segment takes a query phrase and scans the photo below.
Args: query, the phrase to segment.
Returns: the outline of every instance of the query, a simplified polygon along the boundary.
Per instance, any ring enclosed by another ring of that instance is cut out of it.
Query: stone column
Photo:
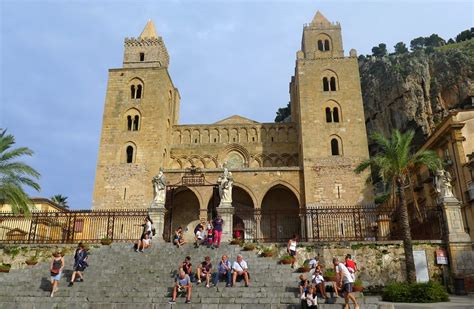
[[[474,253],[472,250],[472,242],[470,236],[465,232],[463,220],[461,212],[461,202],[454,197],[444,197],[439,199],[439,203],[443,211],[443,215],[446,229],[445,234],[445,240],[447,241],[450,267],[451,269],[451,273],[456,277],[464,277],[468,275],[474,275]]]
[[[154,240],[160,242],[164,242],[163,234],[164,232],[164,223],[165,215],[166,211],[164,203],[159,203],[154,201],[151,205],[148,212],[151,219],[156,230],[156,234]]]
[[[217,214],[221,216],[221,217],[224,221],[223,230],[221,240],[223,243],[232,240],[233,236],[232,234],[233,224],[233,219],[234,209],[231,204],[232,203],[221,203],[217,208]]]

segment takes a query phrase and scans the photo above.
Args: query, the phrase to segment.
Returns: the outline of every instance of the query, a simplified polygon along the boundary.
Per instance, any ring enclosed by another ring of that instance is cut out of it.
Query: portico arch
[[[254,199],[249,192],[248,189],[245,189],[239,185],[234,185],[232,195],[233,198],[232,205],[234,207],[233,224],[232,230],[234,235],[232,236],[247,240],[251,240],[255,237],[256,227],[256,221],[254,209],[255,209]]]
[[[260,229],[262,237],[264,241],[284,241],[290,238],[294,234],[300,235],[301,227],[301,223],[299,215],[299,203],[298,196],[288,187],[282,184],[276,184],[267,191],[263,198],[261,206],[261,212]]]
[[[192,188],[186,187],[178,187],[173,193],[173,199],[172,210],[171,214],[167,220],[171,220],[171,232],[172,234],[177,227],[182,227],[184,235],[184,239],[191,242],[194,237],[193,232],[194,228],[199,221],[200,209],[200,204],[199,193]]]

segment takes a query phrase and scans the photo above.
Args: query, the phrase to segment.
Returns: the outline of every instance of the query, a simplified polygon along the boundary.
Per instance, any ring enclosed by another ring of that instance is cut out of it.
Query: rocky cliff
[[[421,50],[400,55],[391,55],[380,58],[372,57],[359,57],[359,64],[363,99],[368,135],[376,131],[387,134],[394,129],[406,130],[411,128],[416,132],[415,141],[416,146],[420,146],[441,120],[447,115],[450,110],[472,105],[470,97],[474,95],[474,39],[469,41],[448,45],[428,51]]]

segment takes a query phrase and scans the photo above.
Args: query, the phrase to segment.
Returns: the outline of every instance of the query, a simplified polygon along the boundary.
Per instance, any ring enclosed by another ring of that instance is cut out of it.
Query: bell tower
[[[152,21],[148,22],[138,38],[126,38],[124,42],[124,52],[123,67],[109,70],[108,82],[105,102],[101,137],[96,172],[93,200],[93,209],[136,209],[149,207],[153,197],[151,178],[158,173],[160,167],[164,167],[168,161],[171,142],[172,126],[178,123],[179,99],[179,92],[174,86],[168,71],[169,59],[167,50],[162,38],[158,36]]]
[[[367,175],[356,175],[353,171],[356,166],[369,156],[357,58],[355,50],[351,50],[348,57],[344,56],[340,23],[331,22],[318,11],[311,22],[304,26],[301,48],[297,53],[295,73],[290,83],[290,96],[293,121],[297,123],[300,149],[300,166],[303,170],[304,195],[306,207],[331,206],[350,206],[373,203],[371,189],[366,187],[365,182]]]

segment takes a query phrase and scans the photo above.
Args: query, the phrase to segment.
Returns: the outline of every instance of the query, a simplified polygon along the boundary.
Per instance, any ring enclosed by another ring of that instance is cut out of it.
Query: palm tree
[[[356,167],[355,172],[359,174],[370,167],[374,171],[376,171],[381,178],[383,182],[389,186],[392,200],[398,212],[399,222],[402,234],[406,263],[406,274],[408,282],[416,282],[416,277],[415,264],[414,264],[412,240],[407,205],[405,194],[405,190],[411,186],[410,177],[414,172],[422,166],[426,166],[429,170],[433,171],[441,168],[441,161],[434,151],[422,150],[415,153],[411,152],[411,145],[414,135],[414,131],[409,131],[403,134],[396,129],[388,139],[379,133],[375,133],[371,137],[380,148],[380,152],[374,156],[362,162]]]
[[[60,206],[64,208],[69,208],[67,200],[69,198],[65,196],[63,196],[60,194],[59,194],[51,197],[51,200]]]
[[[31,205],[31,201],[22,186],[30,187],[37,191],[40,191],[40,185],[33,179],[39,179],[40,175],[36,170],[23,162],[15,161],[15,159],[25,156],[33,156],[33,151],[28,148],[24,147],[13,149],[11,148],[15,143],[14,135],[6,134],[6,130],[0,129],[0,200],[2,200],[6,203],[10,204],[14,213],[23,212],[27,214],[30,214],[29,206]]]

